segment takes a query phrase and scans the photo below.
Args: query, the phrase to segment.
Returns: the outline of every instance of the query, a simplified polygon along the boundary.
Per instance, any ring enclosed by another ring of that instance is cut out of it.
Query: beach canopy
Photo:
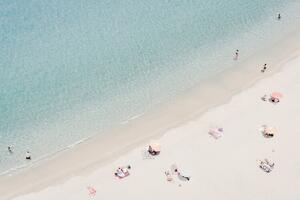
[[[149,146],[151,147],[153,151],[160,152],[161,150],[161,145],[159,143],[155,142],[151,142]]]
[[[283,97],[283,95],[281,93],[277,92],[273,92],[271,95],[272,98],[279,99]]]

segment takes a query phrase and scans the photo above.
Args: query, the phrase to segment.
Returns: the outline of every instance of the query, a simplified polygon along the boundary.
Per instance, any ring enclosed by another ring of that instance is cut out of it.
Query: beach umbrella
[[[149,146],[151,146],[152,150],[158,152],[162,151],[161,150],[161,145],[159,143],[155,142],[151,142]]]
[[[273,92],[271,95],[272,98],[279,99],[283,97],[283,95],[281,93],[277,92]]]
[[[267,127],[264,132],[266,133],[264,134],[276,135],[274,134],[278,131],[273,127]]]

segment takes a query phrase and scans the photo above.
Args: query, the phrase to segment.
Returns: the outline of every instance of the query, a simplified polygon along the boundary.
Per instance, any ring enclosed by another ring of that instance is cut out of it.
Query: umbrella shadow
[[[148,151],[149,150],[142,150],[141,153],[143,160],[148,160],[155,159],[155,157],[151,155]]]

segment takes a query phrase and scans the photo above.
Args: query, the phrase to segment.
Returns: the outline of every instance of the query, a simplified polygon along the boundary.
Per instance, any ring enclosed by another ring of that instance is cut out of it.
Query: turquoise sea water
[[[198,83],[204,78],[236,66],[232,60],[235,49],[239,48],[244,57],[250,56],[258,48],[277,40],[290,30],[299,25],[299,1],[291,0],[214,0],[210,1],[198,0],[172,0],[132,1],[128,0],[118,1],[111,0],[93,1],[69,1],[63,0],[39,1],[1,0],[0,6],[0,172],[28,163],[24,160],[25,150],[31,150],[34,160],[59,150],[84,138],[89,137],[147,111],[159,103],[167,101]],[[10,155],[7,151],[7,145],[14,145],[14,154]],[[281,22],[275,19],[278,12],[283,13]]]

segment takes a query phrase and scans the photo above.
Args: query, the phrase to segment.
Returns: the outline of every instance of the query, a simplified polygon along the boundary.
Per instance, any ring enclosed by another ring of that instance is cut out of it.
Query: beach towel
[[[212,128],[209,130],[209,134],[215,138],[216,139],[218,139],[223,136],[224,132],[223,134],[223,129],[221,128]]]

